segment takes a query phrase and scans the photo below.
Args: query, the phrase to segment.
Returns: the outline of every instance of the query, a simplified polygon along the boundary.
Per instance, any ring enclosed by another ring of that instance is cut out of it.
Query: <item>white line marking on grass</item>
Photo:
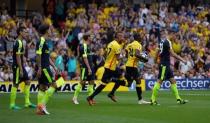
[[[210,94],[181,94],[179,95],[190,96],[210,96]]]

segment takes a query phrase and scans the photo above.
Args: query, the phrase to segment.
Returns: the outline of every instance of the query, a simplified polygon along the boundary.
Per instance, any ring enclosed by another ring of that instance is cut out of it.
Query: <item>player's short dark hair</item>
[[[120,34],[124,34],[123,33],[122,31],[117,31],[119,32],[115,32],[115,38],[118,38]]]
[[[21,31],[22,33],[25,28],[26,30],[26,28],[22,26],[17,29],[17,34],[20,35]]]
[[[89,34],[85,34],[84,36],[83,34],[83,38],[86,42],[90,36]]]
[[[41,25],[40,25],[38,29],[38,32],[42,35],[46,34],[49,28],[49,26],[45,24]]]

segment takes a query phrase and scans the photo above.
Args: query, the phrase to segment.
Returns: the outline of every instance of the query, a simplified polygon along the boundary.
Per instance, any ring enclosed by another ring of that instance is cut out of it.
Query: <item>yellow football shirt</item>
[[[126,46],[126,50],[128,53],[128,58],[126,64],[126,66],[131,67],[137,67],[138,65],[138,58],[134,55],[136,55],[136,50],[140,50],[141,53],[142,51],[142,45],[137,41],[133,41],[133,42],[129,44]]]
[[[118,64],[117,59],[117,55],[120,54],[121,50],[121,47],[119,43],[115,40],[111,42],[108,44],[108,45],[106,50],[107,54],[104,67],[111,70],[115,70],[117,66],[117,62]]]

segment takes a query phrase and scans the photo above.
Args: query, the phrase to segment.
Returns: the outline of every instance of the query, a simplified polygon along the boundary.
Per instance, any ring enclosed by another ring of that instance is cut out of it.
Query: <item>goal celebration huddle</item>
[[[158,51],[156,55],[157,63],[159,66],[159,73],[157,81],[154,86],[151,97],[151,100],[145,101],[142,96],[141,80],[139,68],[139,62],[145,64],[146,69],[151,69],[154,67],[149,64],[147,64],[148,60],[148,56],[144,48],[141,43],[141,33],[134,32],[132,35],[132,39],[128,42],[122,32],[114,32],[114,38],[106,47],[105,53],[101,62],[100,63],[96,57],[96,52],[93,51],[91,34],[87,33],[83,35],[82,40],[77,48],[77,59],[79,66],[80,75],[78,84],[76,87],[74,94],[72,98],[72,102],[77,105],[79,102],[78,98],[81,90],[85,83],[88,82],[88,86],[87,91],[88,94],[86,99],[88,104],[91,106],[97,105],[97,101],[95,98],[106,86],[110,82],[114,82],[114,86],[107,96],[109,98],[116,103],[118,101],[115,94],[116,90],[121,86],[130,87],[133,82],[136,81],[137,104],[159,105],[158,100],[158,92],[163,81],[168,79],[171,83],[171,89],[175,97],[176,103],[180,104],[184,104],[189,101],[181,98],[178,91],[174,77],[172,69],[170,67],[170,57],[172,56],[186,64],[186,61],[174,52],[172,48],[171,42],[168,37],[168,33],[171,33],[166,30],[161,30],[161,39],[158,47],[155,47]],[[23,40],[27,40],[29,36],[24,26],[20,26],[17,31],[18,37],[13,48],[13,76],[14,74],[13,85],[10,97],[10,109],[17,110],[22,109],[15,103],[17,90],[19,83],[24,81],[25,85],[24,91],[25,97],[25,108],[36,108],[36,114],[41,115],[46,115],[50,114],[47,109],[47,104],[48,102],[55,92],[57,88],[61,87],[65,82],[62,72],[55,64],[50,49],[48,39],[49,26],[44,24],[39,26],[38,30],[40,37],[38,42],[36,45],[36,67],[37,71],[36,76],[38,80],[38,87],[37,102],[32,103],[29,98],[30,96],[30,90],[29,92],[30,83],[28,75],[24,67],[24,51]],[[94,89],[94,80],[100,80],[100,85]]]

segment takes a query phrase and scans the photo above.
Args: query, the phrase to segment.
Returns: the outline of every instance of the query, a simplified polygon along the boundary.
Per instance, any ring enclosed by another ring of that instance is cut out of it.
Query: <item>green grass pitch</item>
[[[45,116],[39,116],[35,114],[35,109],[24,109],[16,111],[9,110],[9,94],[0,94],[0,123],[210,123],[210,93],[209,89],[204,91],[180,91],[180,95],[184,98],[189,100],[190,102],[184,105],[177,105],[173,94],[169,91],[160,91],[158,101],[161,105],[160,106],[142,105],[137,105],[137,97],[135,92],[117,92],[118,103],[115,103],[108,99],[105,92],[99,94],[96,98],[97,104],[94,106],[89,106],[86,101],[86,97],[87,93],[80,93],[79,100],[80,104],[76,105],[72,104],[71,99],[73,95],[72,93],[55,93],[51,99],[48,104],[48,111],[52,114]],[[24,102],[24,98],[23,94],[18,94],[17,97],[17,101],[16,101],[19,106],[23,106]],[[144,99],[149,100],[151,95],[151,91],[147,91],[143,93]],[[36,94],[31,94],[31,98],[34,103],[36,100]]]

